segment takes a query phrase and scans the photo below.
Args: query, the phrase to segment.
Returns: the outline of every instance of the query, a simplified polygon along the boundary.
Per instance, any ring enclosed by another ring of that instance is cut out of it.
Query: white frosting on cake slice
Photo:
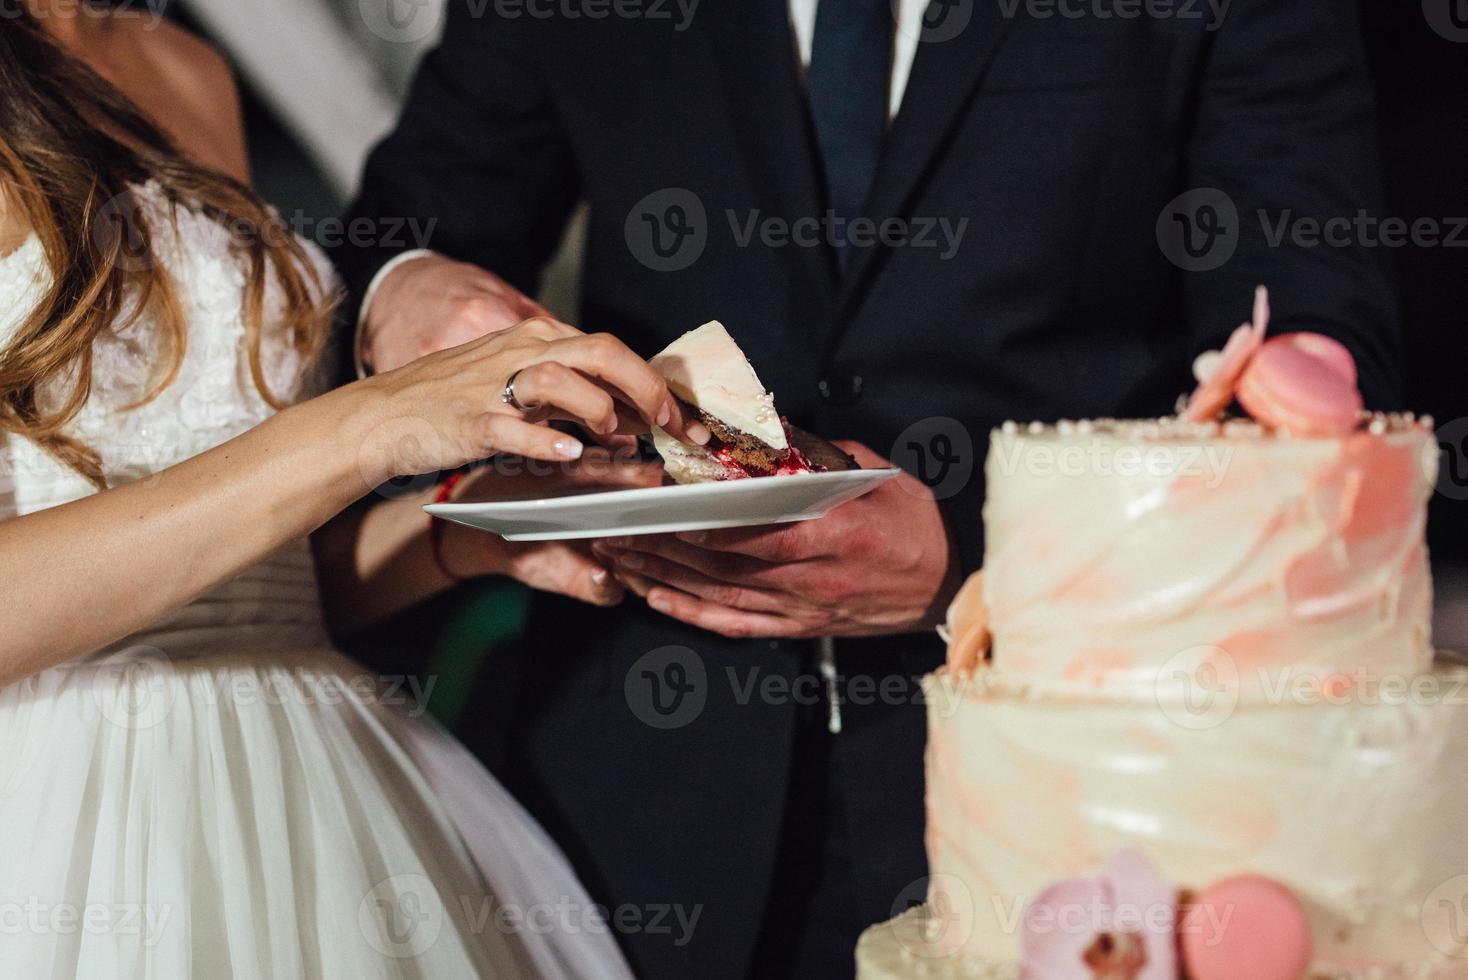
[[[720,322],[711,321],[680,337],[648,362],[654,369],[664,376],[676,396],[726,424],[780,451],[788,450],[789,444],[772,396],[765,388],[745,355]]]

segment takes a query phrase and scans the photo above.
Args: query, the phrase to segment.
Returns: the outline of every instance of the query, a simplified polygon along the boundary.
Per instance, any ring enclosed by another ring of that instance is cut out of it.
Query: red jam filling
[[[792,445],[773,470],[764,470],[750,467],[735,459],[731,447],[724,445],[713,451],[712,455],[725,469],[725,479],[734,480],[770,476],[783,476],[804,473],[822,472],[823,468],[813,463]]]

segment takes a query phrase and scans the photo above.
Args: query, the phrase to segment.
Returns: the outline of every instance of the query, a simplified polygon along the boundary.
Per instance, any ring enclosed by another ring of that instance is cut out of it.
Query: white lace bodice
[[[188,326],[185,354],[177,378],[151,402],[129,409],[155,382],[166,350],[161,326],[147,313],[123,330],[106,333],[94,343],[91,396],[68,430],[100,454],[109,487],[140,479],[213,448],[263,422],[274,411],[256,389],[249,367],[243,315],[244,274],[230,252],[227,229],[200,213],[169,207],[157,186],[146,185],[137,189],[153,230],[155,254],[173,278]],[[302,541],[130,641],[181,653],[200,646],[323,642],[324,638],[309,551]],[[0,520],[71,502],[95,492],[90,483],[26,439],[0,434]],[[33,236],[16,251],[0,259],[0,346],[7,343],[50,286],[51,276],[40,242]],[[294,401],[315,392],[318,373],[272,325],[283,305],[274,283],[267,287],[262,361],[268,384],[277,398]],[[307,250],[326,283],[331,276],[324,256],[308,243]]]

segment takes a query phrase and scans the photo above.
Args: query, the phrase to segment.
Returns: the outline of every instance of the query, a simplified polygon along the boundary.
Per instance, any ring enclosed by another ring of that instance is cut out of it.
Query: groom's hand
[[[444,528],[441,555],[445,566],[463,577],[507,575],[534,589],[562,594],[597,606],[613,606],[623,599],[623,588],[610,574],[606,563],[593,555],[586,541],[510,542],[488,533],[454,524]],[[557,465],[514,457],[499,457],[462,482],[454,502],[526,500],[589,492],[654,487],[662,483],[662,463],[642,461],[631,454],[590,446],[580,460]]]
[[[891,634],[927,629],[938,623],[961,578],[951,537],[933,494],[916,478],[904,473],[865,496],[840,507],[821,520],[785,525],[612,539],[597,542],[593,552],[610,563],[618,580],[670,617],[730,637],[797,638]],[[867,469],[892,465],[858,443],[841,443]]]
[[[393,270],[378,286],[366,314],[360,340],[363,363],[377,374],[392,370],[425,355],[457,346],[536,316],[551,316],[542,306],[490,272],[473,265],[434,255],[411,260]]]

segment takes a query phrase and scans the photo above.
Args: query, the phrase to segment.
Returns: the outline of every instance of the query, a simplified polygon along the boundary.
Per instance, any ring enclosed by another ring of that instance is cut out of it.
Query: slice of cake
[[[677,339],[649,362],[667,381],[672,392],[710,431],[713,437],[704,448],[684,444],[660,429],[653,428],[653,442],[671,478],[677,483],[695,483],[859,468],[853,459],[833,444],[789,425],[775,409],[773,397],[766,389],[743,352],[719,321],[711,321]]]

